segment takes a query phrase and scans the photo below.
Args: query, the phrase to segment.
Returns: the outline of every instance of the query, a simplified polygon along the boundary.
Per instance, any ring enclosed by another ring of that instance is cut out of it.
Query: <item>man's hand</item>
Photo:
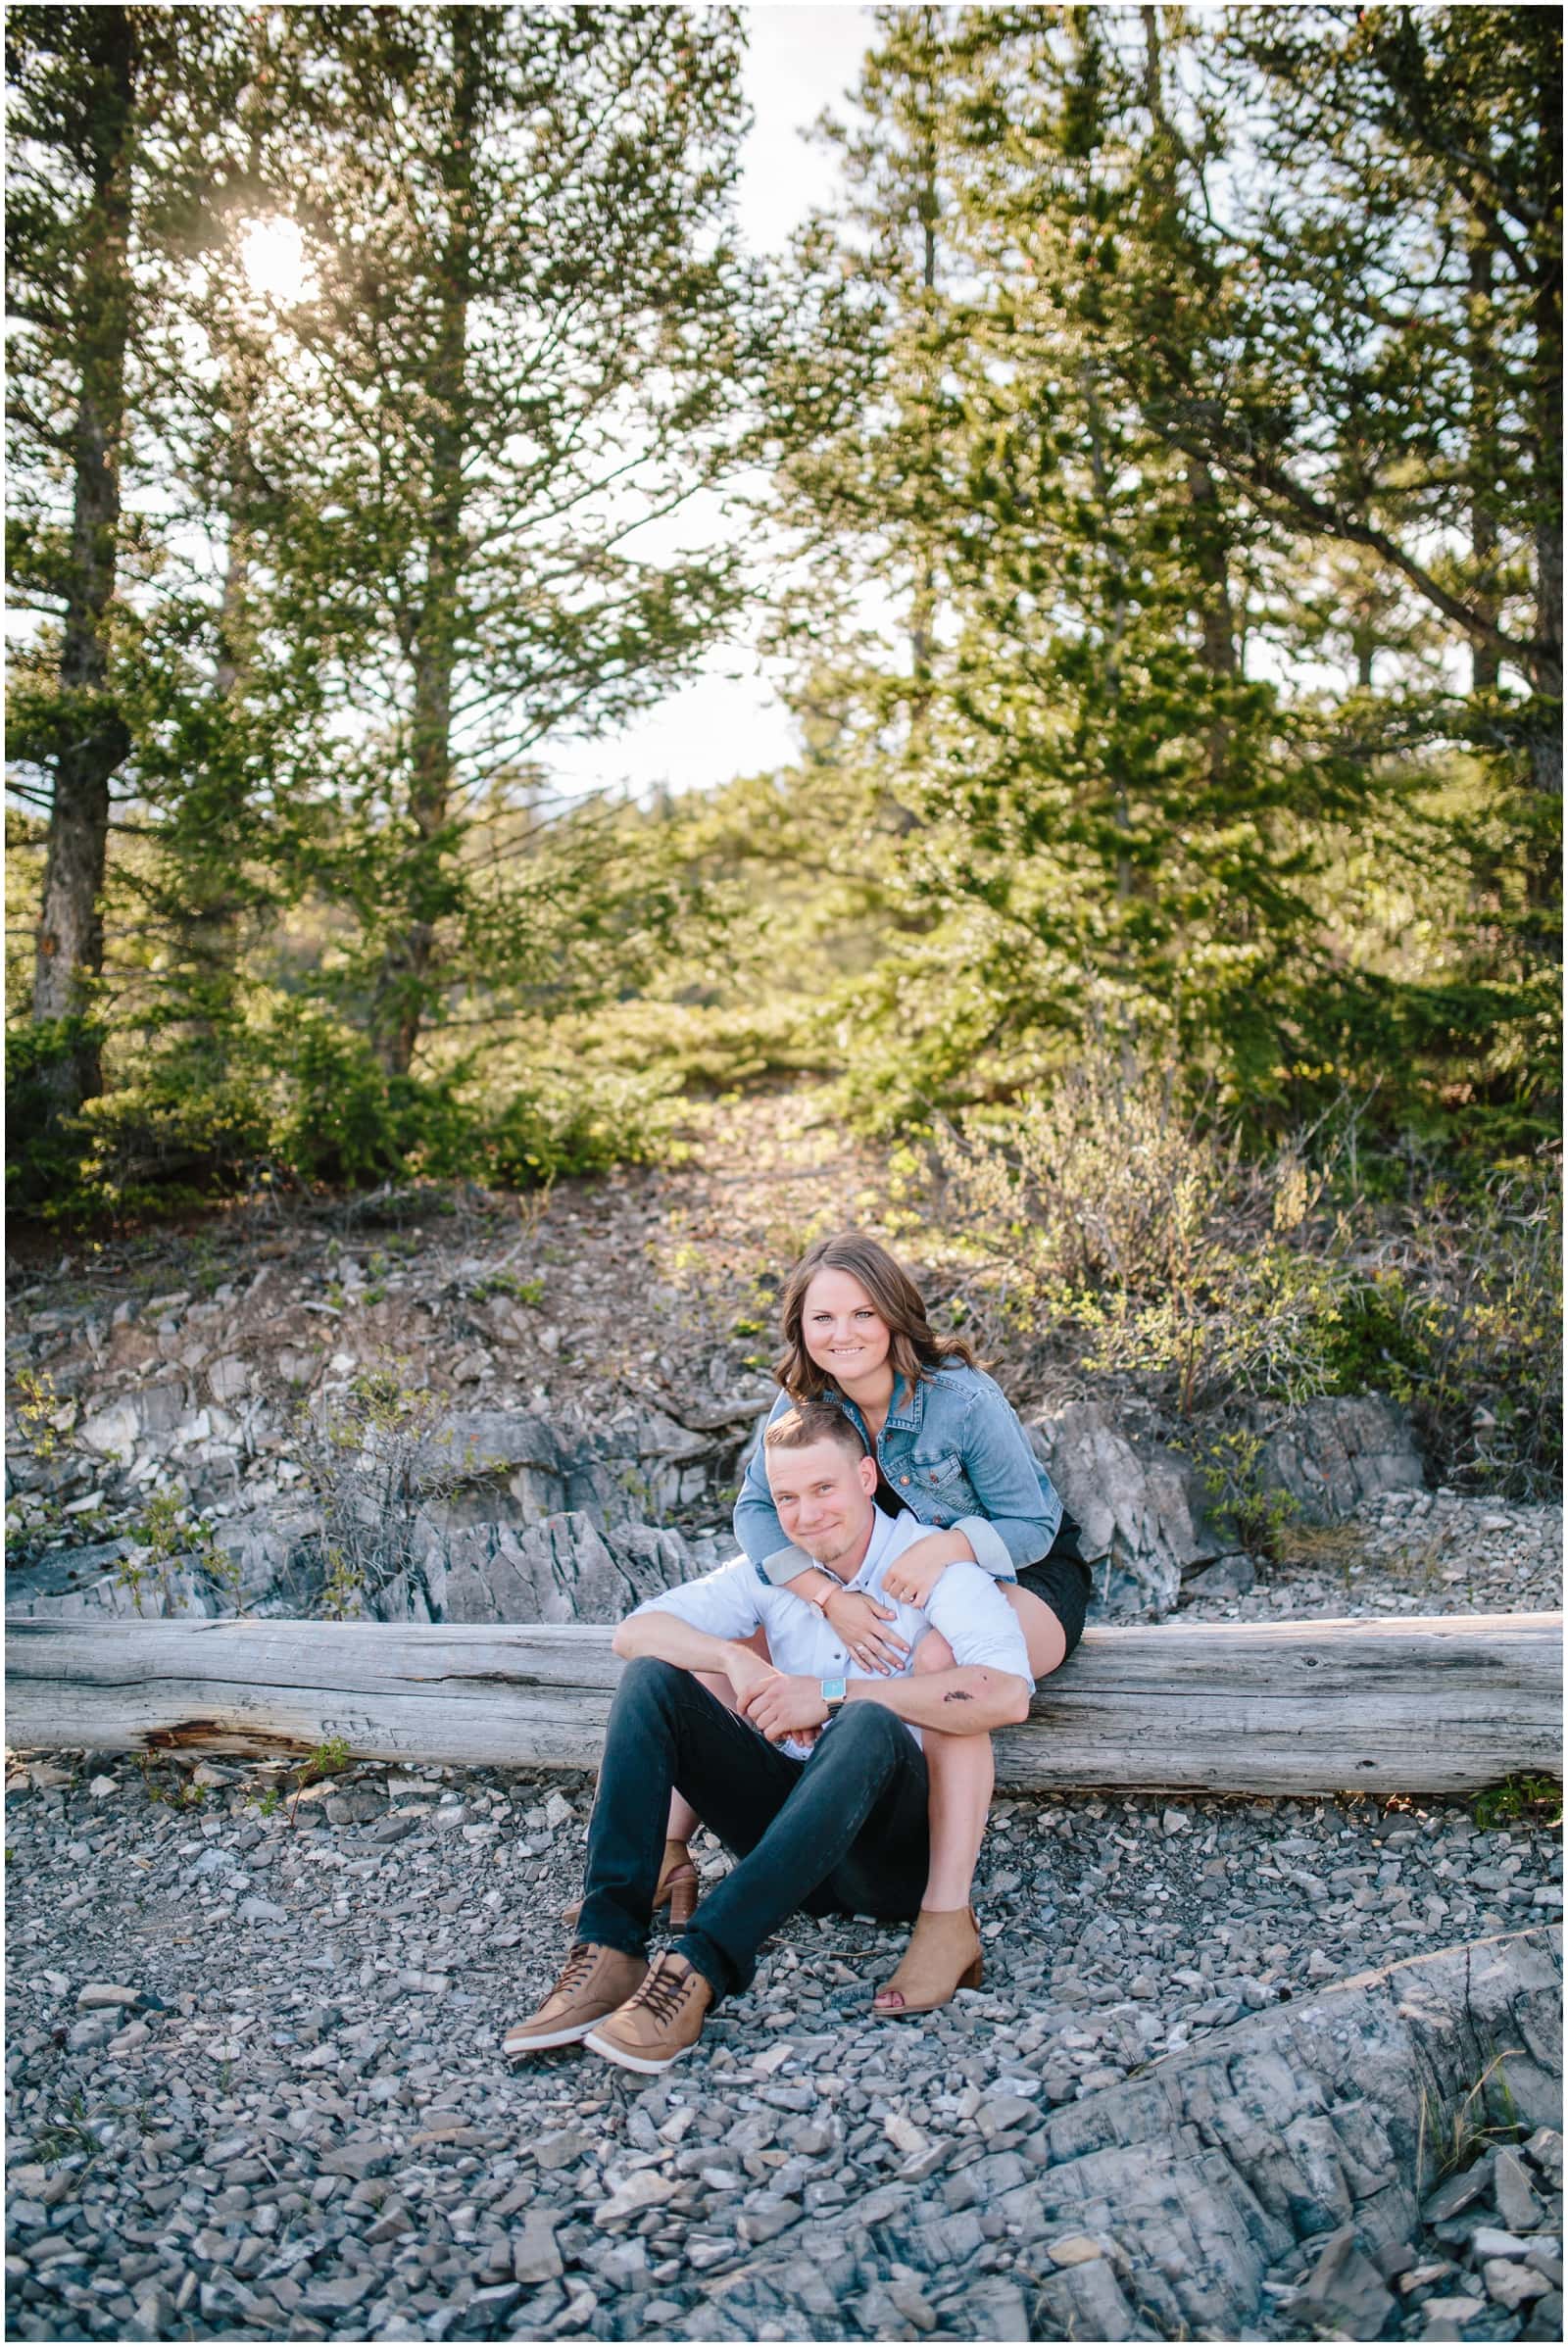
[[[924,1608],[940,1578],[950,1564],[973,1555],[966,1539],[947,1532],[932,1532],[914,1543],[889,1565],[880,1580],[886,1593],[906,1603]]]
[[[770,1670],[767,1684],[757,1687],[739,1702],[741,1713],[772,1742],[823,1725],[831,1715],[817,1679],[797,1675],[786,1675]]]
[[[897,1620],[895,1609],[862,1592],[843,1591],[832,1594],[822,1609],[827,1621],[861,1666],[882,1674],[900,1670],[908,1656],[907,1643],[895,1632],[888,1631],[883,1625]]]
[[[768,1658],[758,1654],[743,1643],[736,1645],[723,1666],[734,1694],[738,1710],[745,1715],[749,1701],[772,1682],[781,1680],[782,1676]]]

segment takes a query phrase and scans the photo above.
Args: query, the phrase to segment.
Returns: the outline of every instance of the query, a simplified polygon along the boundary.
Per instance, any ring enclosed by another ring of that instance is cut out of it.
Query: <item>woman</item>
[[[1090,1591],[1089,1570],[1075,1556],[1050,1556],[1063,1510],[1011,1407],[961,1339],[932,1332],[918,1289],[887,1250],[865,1234],[846,1232],[817,1243],[794,1268],[782,1296],[783,1354],[776,1371],[781,1387],[772,1417],[808,1398],[833,1398],[858,1426],[882,1472],[881,1504],[908,1509],[933,1528],[885,1578],[889,1593],[921,1606],[949,1563],[972,1560],[997,1578],[1020,1619],[1036,1680],[1056,1670],[1080,1638]],[[912,2015],[948,2002],[957,1985],[979,1982],[981,1948],[969,1892],[994,1784],[990,1737],[924,1733],[930,1784],[931,1870],[914,1931],[902,1963],[874,1999],[874,2011],[889,2017]],[[863,1668],[898,1668],[906,1650],[887,1625],[896,1617],[873,1599],[847,1591],[787,1541],[772,1504],[758,1444],[733,1515],[738,1540],[760,1574],[817,1606]],[[678,1797],[672,1808],[661,1892],[686,1900],[696,1889],[685,1845],[696,1816]],[[918,1642],[915,1670],[952,1668],[947,1641],[931,1631]]]

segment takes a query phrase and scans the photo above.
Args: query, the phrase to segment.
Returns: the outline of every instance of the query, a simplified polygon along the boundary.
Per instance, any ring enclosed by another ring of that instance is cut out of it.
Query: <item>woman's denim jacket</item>
[[[1032,1451],[1013,1408],[991,1378],[978,1370],[955,1363],[933,1371],[909,1394],[901,1380],[874,1449],[879,1467],[892,1492],[925,1524],[963,1531],[980,1565],[998,1579],[1012,1580],[1018,1569],[1046,1557],[1061,1522],[1062,1503]],[[761,1576],[782,1585],[809,1567],[813,1560],[787,1540],[769,1493],[761,1441],[750,1458],[733,1519],[736,1538]],[[856,1404],[830,1387],[822,1397],[836,1401],[866,1438],[865,1424]],[[769,1415],[771,1423],[794,1405],[781,1391]]]

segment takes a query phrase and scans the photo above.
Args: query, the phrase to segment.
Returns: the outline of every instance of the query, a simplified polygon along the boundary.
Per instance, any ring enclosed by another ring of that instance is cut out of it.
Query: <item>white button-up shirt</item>
[[[918,1639],[932,1627],[946,1638],[959,1666],[983,1665],[1023,1679],[1033,1687],[1025,1640],[1018,1620],[994,1579],[975,1563],[957,1562],[945,1568],[923,1610],[886,1595],[881,1578],[896,1559],[932,1530],[909,1514],[891,1518],[874,1508],[872,1533],[862,1564],[844,1587],[893,1607],[898,1618],[888,1626],[910,1649],[902,1667],[886,1675],[866,1670],[851,1655],[816,1606],[762,1578],[746,1556],[644,1601],[634,1612],[664,1611],[716,1638],[740,1640],[764,1628],[771,1661],[780,1672],[811,1678],[878,1678],[909,1675]],[[788,1736],[779,1740],[784,1750],[804,1758],[811,1746]],[[919,1730],[906,1722],[918,1743]]]

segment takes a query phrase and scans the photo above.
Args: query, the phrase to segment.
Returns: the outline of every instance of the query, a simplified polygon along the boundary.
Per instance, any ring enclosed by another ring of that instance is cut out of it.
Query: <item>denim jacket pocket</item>
[[[925,1457],[914,1456],[910,1461],[910,1475],[927,1501],[946,1507],[959,1507],[967,1504],[972,1497],[961,1456],[956,1451],[944,1451]]]

